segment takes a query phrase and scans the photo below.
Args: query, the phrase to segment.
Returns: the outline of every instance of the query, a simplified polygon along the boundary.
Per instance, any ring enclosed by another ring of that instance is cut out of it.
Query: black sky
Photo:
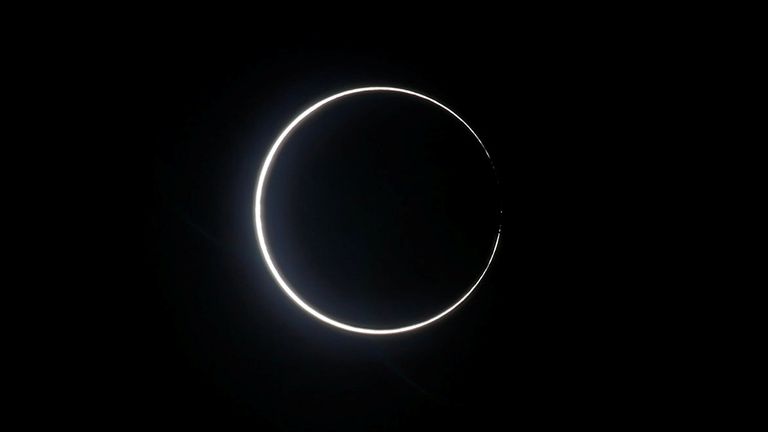
[[[627,244],[645,231],[643,208],[635,204],[637,178],[627,179],[646,138],[623,106],[645,88],[627,74],[641,68],[621,54],[628,47],[532,29],[462,37],[460,47],[433,37],[385,38],[373,44],[329,43],[311,39],[278,47],[263,38],[242,48],[223,42],[176,39],[154,43],[125,40],[88,53],[89,73],[78,73],[78,86],[69,86],[64,100],[87,106],[88,141],[72,133],[68,157],[78,153],[87,170],[72,169],[73,184],[65,189],[86,191],[58,206],[69,210],[67,245],[88,242],[87,277],[77,292],[76,327],[63,331],[52,353],[70,352],[70,362],[61,361],[62,399],[73,388],[87,395],[82,404],[97,422],[178,425],[243,426],[260,430],[419,430],[464,424],[473,430],[608,420],[608,414],[629,412],[637,401],[626,397],[653,373],[654,358],[638,348],[644,323],[631,320],[650,294],[638,255],[626,253]],[[364,98],[330,109],[293,136],[273,174],[267,218],[275,253],[285,274],[324,310],[357,323],[403,323],[432,312],[456,297],[482,268],[500,222],[503,233],[495,261],[475,295],[446,319],[413,333],[386,337],[359,336],[322,324],[299,309],[280,290],[262,262],[254,234],[252,215],[256,175],[268,148],[289,120],[312,102],[340,90],[371,85],[402,87],[422,92],[448,105],[470,124],[486,145],[496,170],[490,170],[484,153],[459,125],[427,106],[397,96]]]

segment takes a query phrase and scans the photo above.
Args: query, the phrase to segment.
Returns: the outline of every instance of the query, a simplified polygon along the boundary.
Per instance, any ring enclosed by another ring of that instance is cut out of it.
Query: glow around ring
[[[320,320],[335,327],[351,332],[375,335],[395,334],[414,330],[432,323],[447,315],[467,299],[480,283],[491,265],[500,239],[501,230],[499,229],[487,264],[475,283],[458,301],[437,315],[424,321],[401,327],[385,329],[378,329],[358,327],[343,323],[320,313],[305,302],[298,296],[280,274],[275,265],[269,252],[265,237],[262,219],[262,202],[264,186],[272,163],[276,153],[288,135],[306,118],[323,106],[333,101],[353,94],[365,92],[394,92],[406,94],[426,100],[444,109],[464,124],[480,144],[490,160],[490,156],[487,150],[477,135],[464,120],[446,106],[431,98],[413,91],[391,87],[362,87],[341,92],[328,97],[314,104],[296,117],[291,122],[282,132],[273,144],[262,165],[257,183],[255,201],[255,222],[258,241],[264,259],[273,277],[288,296],[299,306],[311,315]]]

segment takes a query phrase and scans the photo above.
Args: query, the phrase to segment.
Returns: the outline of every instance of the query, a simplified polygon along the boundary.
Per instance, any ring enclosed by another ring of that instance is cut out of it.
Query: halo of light
[[[417,329],[433,323],[450,313],[466,300],[478,286],[490,267],[500,240],[501,231],[500,226],[486,266],[476,281],[466,293],[456,302],[438,314],[423,321],[401,327],[380,329],[355,326],[344,323],[323,314],[313,308],[298,295],[294,291],[280,273],[272,259],[267,245],[262,218],[262,200],[264,192],[264,188],[270,168],[276,153],[287,137],[302,121],[326,104],[349,95],[366,92],[394,92],[414,96],[433,103],[451,114],[463,124],[472,134],[480,144],[490,161],[490,155],[480,139],[467,123],[453,111],[441,103],[425,95],[409,90],[392,87],[363,87],[344,91],[325,98],[314,104],[293,119],[281,133],[271,147],[261,167],[257,182],[254,209],[254,214],[257,238],[263,258],[273,277],[285,294],[301,308],[315,318],[325,323],[346,331],[372,335],[381,335],[401,333]]]

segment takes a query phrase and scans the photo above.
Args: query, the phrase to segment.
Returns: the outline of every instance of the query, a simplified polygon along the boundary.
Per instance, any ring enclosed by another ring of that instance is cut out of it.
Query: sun
[[[364,87],[347,90],[327,97],[314,104],[294,118],[280,134],[272,145],[261,167],[257,181],[254,206],[254,216],[257,238],[263,258],[273,277],[285,294],[307,313],[319,320],[334,327],[350,332],[373,335],[382,335],[402,333],[414,330],[426,326],[439,320],[451,312],[464,302],[480,284],[492,263],[500,240],[501,232],[500,225],[486,265],[484,269],[473,284],[459,300],[438,314],[422,321],[401,327],[391,328],[369,328],[350,325],[319,312],[301,298],[281,275],[274,262],[268,247],[262,217],[262,204],[264,189],[275,155],[290,133],[300,125],[302,121],[326,105],[332,102],[354,94],[370,92],[391,92],[405,94],[428,101],[449,113],[457,119],[471,132],[483,149],[490,162],[490,155],[480,139],[467,123],[453,111],[441,103],[425,95],[409,90],[392,87]]]

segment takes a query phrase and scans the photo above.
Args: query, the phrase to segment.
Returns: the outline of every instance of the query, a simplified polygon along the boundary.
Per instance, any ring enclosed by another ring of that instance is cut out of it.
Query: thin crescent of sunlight
[[[490,160],[490,155],[480,139],[467,123],[454,112],[443,104],[425,95],[409,90],[392,87],[363,87],[340,92],[319,101],[308,108],[292,120],[272,145],[262,165],[258,179],[254,204],[256,232],[262,255],[274,279],[289,298],[305,311],[321,321],[338,328],[352,332],[373,335],[381,335],[401,333],[421,328],[438,320],[451,312],[467,299],[478,286],[487,272],[492,262],[500,240],[501,230],[499,229],[486,266],[476,281],[460,299],[449,307],[438,314],[426,320],[405,326],[394,328],[385,328],[381,329],[360,327],[346,324],[323,314],[316,310],[297,295],[280,273],[272,259],[266,240],[262,217],[262,202],[266,180],[276,153],[287,137],[302,121],[323,106],[333,101],[353,94],[365,92],[393,92],[406,94],[426,100],[438,106],[451,114],[465,125],[480,144]]]

